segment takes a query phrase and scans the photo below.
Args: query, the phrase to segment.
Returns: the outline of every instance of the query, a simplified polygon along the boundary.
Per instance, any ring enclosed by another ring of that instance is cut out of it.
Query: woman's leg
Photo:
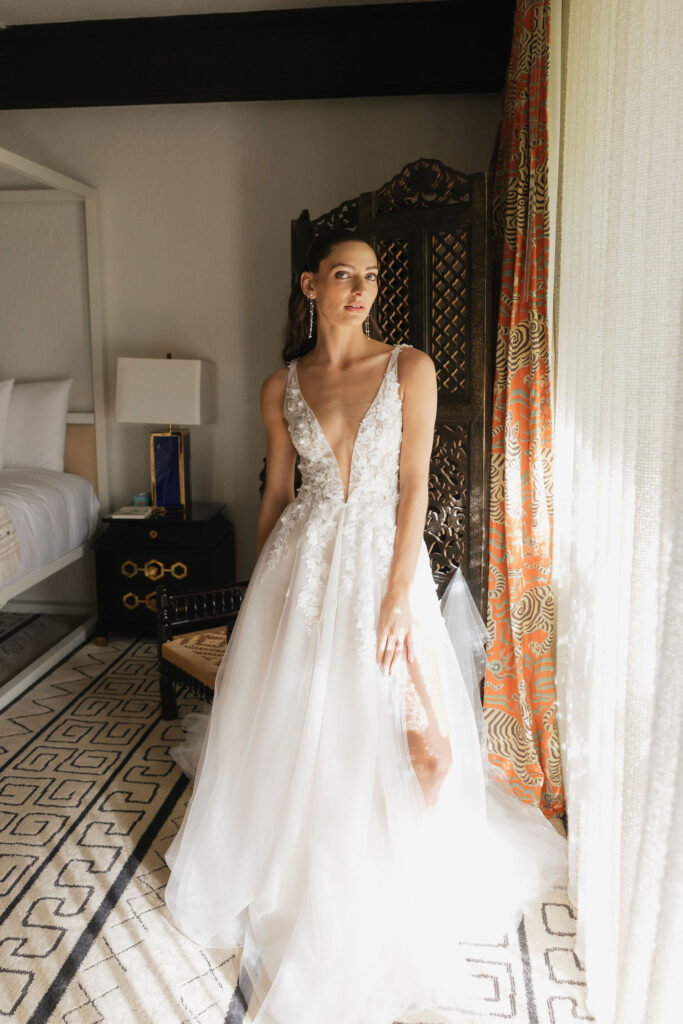
[[[447,716],[437,662],[432,648],[420,625],[416,624],[413,629],[415,656],[413,662],[407,662],[406,693],[406,727],[408,744],[413,767],[427,803],[430,807],[437,802],[440,789],[452,763],[452,752],[448,735]]]

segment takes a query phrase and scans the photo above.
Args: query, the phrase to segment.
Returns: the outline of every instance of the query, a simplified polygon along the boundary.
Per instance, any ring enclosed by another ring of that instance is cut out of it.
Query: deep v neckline
[[[293,374],[296,387],[300,398],[310,414],[318,430],[332,457],[336,467],[338,480],[340,484],[344,504],[348,503],[354,466],[354,460],[358,438],[364,423],[378,401],[383,390],[391,364],[398,346],[394,346],[390,354],[378,388],[374,397],[360,421],[357,428],[352,447],[349,465],[349,475],[345,497],[344,494],[345,490],[340,467],[337,457],[324,431],[316,414],[304,396],[300,386],[298,375],[298,358],[293,361]]]

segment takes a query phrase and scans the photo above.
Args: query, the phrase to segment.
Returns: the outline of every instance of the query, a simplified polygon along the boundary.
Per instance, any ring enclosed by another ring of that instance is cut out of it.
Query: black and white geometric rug
[[[85,616],[49,614],[31,614],[2,611],[0,615],[0,685],[7,682],[56,644],[84,621]]]
[[[0,714],[0,1019],[17,1024],[190,1024],[248,1024],[237,982],[240,951],[202,950],[176,931],[165,910],[164,889],[169,872],[162,857],[182,819],[190,792],[188,782],[168,753],[180,739],[179,726],[160,719],[155,644],[118,638],[103,648],[88,643]],[[554,892],[525,917],[517,933],[492,938],[490,945],[471,946],[472,973],[480,980],[481,997],[475,1006],[461,1007],[462,1024],[559,1024],[592,1019],[585,1009],[585,977],[573,949],[576,922],[564,892]],[[201,706],[191,697],[180,698],[180,714]]]

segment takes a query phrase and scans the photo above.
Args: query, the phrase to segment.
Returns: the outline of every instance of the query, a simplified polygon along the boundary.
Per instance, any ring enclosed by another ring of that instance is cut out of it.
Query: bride
[[[461,1021],[464,1001],[480,996],[464,943],[496,939],[519,922],[524,905],[566,879],[566,843],[538,809],[519,802],[488,760],[478,684],[483,673],[485,629],[459,569],[439,605],[423,537],[437,400],[435,368],[429,355],[406,344],[390,347],[380,339],[371,310],[378,293],[378,262],[370,242],[350,231],[315,238],[290,300],[283,366],[262,385],[261,406],[267,441],[267,477],[256,529],[258,557],[218,675],[211,715],[186,716],[187,741],[175,756],[196,779],[187,814],[165,857],[171,870],[165,900],[178,929],[204,947],[242,948],[239,980],[253,1024],[388,1024],[426,1011],[443,1022]],[[298,453],[302,484],[294,495],[294,468]]]

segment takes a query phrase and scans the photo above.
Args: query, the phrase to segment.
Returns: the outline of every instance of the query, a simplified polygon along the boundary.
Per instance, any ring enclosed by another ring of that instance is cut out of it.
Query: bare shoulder
[[[281,415],[288,374],[288,367],[281,367],[265,378],[261,386],[261,408],[264,419],[270,416]]]
[[[412,347],[401,349],[397,365],[399,382],[404,388],[408,384],[412,390],[416,388],[430,389],[435,383],[436,373],[433,361],[427,353],[417,348]]]
[[[398,358],[398,364],[401,368],[405,368],[407,372],[426,372],[429,368],[434,366],[433,361],[429,355],[422,350],[415,347],[405,347],[400,350],[400,355]]]
[[[267,395],[276,394],[279,392],[284,393],[288,375],[288,369],[286,365],[276,370],[263,380],[261,389],[262,395]]]

